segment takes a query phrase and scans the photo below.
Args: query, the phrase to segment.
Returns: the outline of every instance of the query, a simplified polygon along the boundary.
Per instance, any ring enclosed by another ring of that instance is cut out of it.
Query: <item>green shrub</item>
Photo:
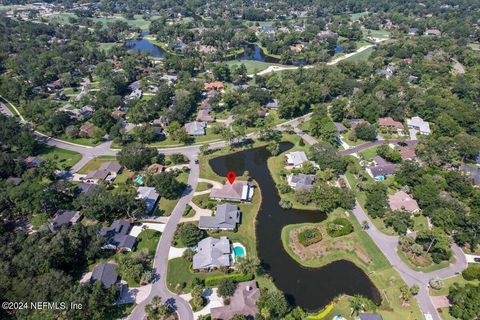
[[[348,219],[344,218],[337,218],[328,224],[327,232],[329,236],[334,237],[338,237],[346,235],[352,232],[353,232],[353,226],[351,222]]]
[[[241,282],[253,280],[254,276],[251,274],[245,274],[247,275],[239,274],[225,274],[227,275],[212,276],[205,278],[205,286],[208,287],[215,287],[219,285],[223,280],[228,279],[229,279],[235,282]]]
[[[477,279],[480,280],[480,265],[471,265],[461,272],[464,279],[469,281]]]
[[[322,239],[322,235],[319,229],[314,227],[312,228],[308,228],[302,231],[298,234],[298,239],[301,244],[306,247],[313,244],[320,242]]]

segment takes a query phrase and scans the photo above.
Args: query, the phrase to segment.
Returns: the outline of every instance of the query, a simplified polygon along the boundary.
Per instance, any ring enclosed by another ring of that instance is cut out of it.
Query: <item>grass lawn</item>
[[[454,258],[452,257],[450,261],[443,261],[440,263],[433,263],[429,265],[424,267],[422,266],[417,266],[411,262],[409,258],[404,254],[404,252],[399,249],[398,248],[397,253],[398,255],[403,262],[408,265],[409,268],[416,271],[425,272],[427,273],[430,272],[445,268],[449,266],[449,264],[454,262]]]
[[[91,171],[99,169],[102,164],[109,161],[115,161],[117,157],[113,156],[101,156],[91,160],[83,167],[77,172],[80,174],[86,174]]]
[[[348,145],[353,146],[357,146],[365,143],[367,141],[360,140],[362,139],[358,139],[355,141],[353,141],[348,138],[349,134],[350,131],[343,133],[342,136],[343,139]]]
[[[364,158],[364,159],[368,161],[373,159],[377,154],[377,147],[373,147],[373,148],[366,149],[365,151],[360,152],[360,154],[358,154]]]
[[[364,31],[365,36],[366,35],[368,35],[372,37],[379,38],[389,38],[390,34],[390,31],[384,29],[376,30],[368,29]]]
[[[206,133],[206,135],[202,136],[193,137],[193,143],[191,144],[202,144],[208,142],[212,142],[219,141],[223,139],[221,135],[219,134],[214,134],[212,128],[207,128]],[[172,140],[171,136],[168,136],[165,140],[153,143],[149,145],[149,146],[161,148],[174,147],[182,146],[185,145],[177,141]]]
[[[76,152],[55,147],[46,146],[41,149],[39,153],[39,157],[46,160],[51,160],[55,161],[58,169],[62,170],[71,168],[74,165],[82,158],[81,154]]]
[[[480,43],[469,43],[468,46],[475,51],[480,51]]]
[[[116,43],[99,43],[99,48],[104,51],[107,51],[114,47],[121,44]]]
[[[30,221],[33,227],[33,229],[37,229],[44,224],[48,223],[48,217],[44,214],[36,214],[32,216],[31,221]]]
[[[195,272],[190,268],[190,264],[187,260],[182,257],[179,258],[172,259],[168,261],[167,278],[167,285],[169,289],[173,292],[177,292],[181,291],[185,292],[189,292],[191,289],[192,280],[195,278],[205,279],[206,277],[215,275],[219,275],[224,274],[220,271],[206,272]],[[182,288],[184,286],[183,290],[178,290]]]
[[[113,23],[117,21],[123,21],[130,25],[130,26],[137,27],[143,30],[148,30],[151,21],[143,19],[141,15],[135,15],[133,19],[127,19],[120,15],[115,15],[110,17],[92,18],[88,19],[95,23],[100,22],[104,24],[104,28],[107,27],[107,23]],[[75,14],[67,12],[63,12],[61,13],[52,15],[47,18],[53,20],[58,20],[64,23],[69,23],[69,17],[78,18]],[[150,16],[152,20],[159,16]]]
[[[448,295],[449,291],[449,288],[455,283],[457,283],[463,286],[467,284],[479,285],[480,281],[478,280],[469,281],[464,279],[462,275],[461,274],[453,277],[447,278],[449,279],[444,279],[444,287],[441,289],[437,290],[430,288],[428,293],[432,296],[439,296]]]
[[[247,74],[251,74],[256,73],[262,71],[266,69],[270,66],[282,66],[279,64],[271,63],[259,61],[249,60],[230,60],[232,61],[227,61],[227,65],[232,66],[239,66],[243,64],[246,66],[247,70]]]
[[[96,146],[100,144],[102,143],[100,142],[94,142],[94,140],[90,138],[85,138],[81,137],[77,138],[71,138],[66,135],[67,134],[63,134],[59,136],[56,138],[69,142],[86,146]]]
[[[357,53],[343,60],[343,61],[360,62],[364,62],[368,60],[372,53],[373,53],[374,49],[375,48],[371,47],[369,48],[368,48],[359,53]]]
[[[171,200],[165,198],[161,198],[157,206],[157,215],[170,216],[176,205],[179,199],[175,199]],[[184,183],[188,182],[188,176],[189,174],[185,172],[182,172],[178,175],[177,180]]]
[[[204,182],[199,182],[195,191],[197,192],[204,191],[205,191],[212,188],[213,187],[210,183]]]
[[[362,17],[368,13],[366,12],[361,12],[357,13],[353,13],[349,15],[351,20],[356,20]]]
[[[157,245],[161,235],[160,231],[146,229],[148,230],[143,230],[137,237],[136,247],[135,247],[134,251],[139,251],[146,248],[151,255],[154,256],[156,251]]]
[[[288,245],[288,230],[300,225],[288,226],[282,231],[282,241],[288,253],[298,262],[302,265],[309,267],[320,267],[337,260],[344,259],[351,261],[363,270],[369,277],[380,292],[382,298],[382,302],[377,311],[386,319],[408,319],[411,315],[415,319],[423,319],[421,312],[414,299],[409,306],[403,306],[399,298],[400,294],[399,289],[404,283],[400,276],[394,269],[366,232],[362,231],[360,224],[351,213],[348,218],[352,223],[354,227],[354,232],[350,234],[336,239],[340,239],[347,237],[354,246],[354,250],[329,250],[327,256],[306,261],[301,259],[292,251]],[[342,297],[335,305],[333,310],[323,319],[330,319],[335,315],[339,313],[348,319],[350,312],[347,299]],[[369,264],[365,261],[366,256],[370,260]],[[337,210],[333,215],[337,215],[341,212]],[[323,241],[327,240],[324,235]]]

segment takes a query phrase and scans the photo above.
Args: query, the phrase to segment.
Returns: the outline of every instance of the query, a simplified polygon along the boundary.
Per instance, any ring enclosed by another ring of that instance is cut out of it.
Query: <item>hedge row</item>
[[[254,275],[250,274],[225,274],[227,275],[212,276],[205,278],[205,286],[208,287],[213,287],[218,286],[221,281],[225,279],[229,279],[236,282],[240,282],[249,281],[254,279]]]

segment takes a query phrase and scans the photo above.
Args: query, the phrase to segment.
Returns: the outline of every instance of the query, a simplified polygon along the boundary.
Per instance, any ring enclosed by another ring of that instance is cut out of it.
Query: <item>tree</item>
[[[146,166],[156,162],[157,158],[159,154],[155,148],[146,147],[139,143],[130,143],[121,149],[117,156],[117,158],[120,164],[134,171],[139,171]]]
[[[382,217],[385,215],[386,209],[388,205],[387,196],[387,191],[385,185],[378,183],[373,183],[368,189],[367,191],[365,208],[366,208],[369,215],[374,218],[378,217]]]
[[[235,264],[235,269],[239,272],[243,274],[258,274],[261,270],[261,265],[260,260],[256,257],[252,257],[248,256],[246,257],[238,258],[238,259]]]
[[[287,301],[282,292],[275,290],[270,289],[263,292],[257,302],[257,306],[263,316],[265,309],[265,313],[274,318],[281,318],[289,311],[290,307]]]
[[[145,306],[145,310],[147,317],[148,320],[166,319],[167,317],[173,313],[173,310],[166,304],[162,303],[161,299],[162,298],[158,296],[154,296],[149,304]]]
[[[466,284],[465,286],[461,286],[456,283],[450,288],[448,297],[452,304],[449,310],[451,315],[458,319],[475,319],[480,317],[480,308],[477,307],[480,305],[480,285]]]
[[[436,277],[429,280],[429,286],[436,290],[439,290],[443,288],[444,286],[444,282],[440,278]]]
[[[322,170],[330,168],[341,174],[345,172],[347,164],[344,158],[339,155],[336,149],[330,144],[326,142],[320,142],[314,145],[310,148],[310,152],[312,160],[316,162]]]
[[[364,123],[360,123],[362,124],[357,125],[354,130],[357,137],[358,138],[367,141],[375,141],[377,136],[376,130],[374,126]]]
[[[176,178],[176,174],[171,171],[169,172],[163,172],[150,178],[149,180],[156,190],[161,197],[171,200],[179,198],[185,188],[185,183],[179,182]]]
[[[192,288],[191,294],[192,298],[190,302],[192,306],[194,311],[197,311],[201,309],[205,306],[206,302],[206,299],[203,297],[202,292],[203,294],[203,289],[199,286],[194,286],[196,287]]]
[[[419,293],[420,288],[418,284],[415,284],[411,286],[409,290],[411,295],[415,296],[416,295]]]
[[[376,308],[375,304],[369,299],[361,295],[353,295],[355,296],[351,297],[349,301],[352,312],[350,316],[354,315],[358,316],[361,312],[370,311],[374,311]]]
[[[184,223],[180,224],[176,231],[175,235],[175,239],[178,239],[183,244],[188,247],[194,246],[201,240],[207,236],[207,233],[203,230],[199,229],[195,224],[191,223]]]
[[[219,296],[225,298],[233,296],[233,295],[235,292],[237,285],[233,280],[229,279],[225,279],[221,281],[218,286],[218,291],[217,291]]]

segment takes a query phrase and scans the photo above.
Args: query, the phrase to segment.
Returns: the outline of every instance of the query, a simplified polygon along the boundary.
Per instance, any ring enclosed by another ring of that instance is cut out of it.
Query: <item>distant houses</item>
[[[58,210],[52,219],[49,225],[49,229],[53,232],[57,231],[63,227],[68,228],[72,227],[75,224],[80,221],[80,220],[82,216],[80,212],[79,211],[65,210]]]
[[[388,198],[389,206],[392,211],[404,211],[412,213],[418,212],[420,209],[416,200],[414,199],[404,191],[398,191],[394,194],[388,196]]]
[[[86,137],[90,137],[90,138],[94,136],[95,131],[97,128],[94,124],[88,123],[81,125],[79,131],[80,129],[80,135]]]
[[[223,82],[219,81],[215,81],[213,82],[208,83],[204,83],[204,88],[206,91],[210,91],[215,90],[221,91],[225,89]]]
[[[240,221],[241,212],[237,206],[230,204],[221,204],[216,207],[215,215],[210,217],[208,216],[201,216],[199,220],[199,225],[197,226],[201,229],[210,230],[234,230]]]
[[[242,315],[248,317],[248,319],[255,317],[259,311],[256,305],[260,297],[261,293],[255,281],[244,282],[238,283],[237,287],[234,293],[230,298],[230,303],[224,306],[212,308],[211,310],[211,317],[214,319],[232,319],[236,315]]]
[[[249,202],[252,200],[254,193],[254,188],[251,184],[246,181],[236,181],[232,184],[228,183],[224,184],[221,188],[212,188],[210,194],[210,198],[217,200],[233,201],[242,202]]]
[[[226,237],[222,237],[219,239],[209,237],[202,240],[198,243],[195,255],[193,257],[193,269],[198,270],[209,270],[218,268],[223,267],[230,267],[232,263],[231,250],[230,240]]]
[[[379,118],[377,121],[377,125],[378,123],[379,127],[383,128],[389,131],[397,133],[399,135],[403,136],[404,134],[404,127],[402,123],[398,121],[396,121],[391,117],[385,117],[383,118]]]
[[[148,214],[152,213],[158,201],[159,197],[159,195],[153,187],[144,187],[142,186],[137,188],[137,199],[141,200],[145,203],[146,209],[145,213]]]
[[[439,36],[441,35],[441,31],[437,29],[427,29],[425,33],[426,35],[431,36]]]
[[[190,122],[185,124],[185,129],[190,136],[202,136],[206,134],[206,129],[207,125],[206,122],[193,121],[195,122]]]
[[[131,251],[135,243],[136,239],[134,236],[128,235],[131,228],[131,223],[126,220],[115,220],[109,227],[105,228],[105,227],[100,230],[100,236],[105,237],[106,241],[102,247],[102,249],[118,250],[123,251]]]
[[[409,129],[410,135],[411,140],[417,140],[417,134],[426,135],[430,135],[431,131],[429,123],[430,122],[424,121],[421,117],[415,116],[407,120],[407,125]]]

